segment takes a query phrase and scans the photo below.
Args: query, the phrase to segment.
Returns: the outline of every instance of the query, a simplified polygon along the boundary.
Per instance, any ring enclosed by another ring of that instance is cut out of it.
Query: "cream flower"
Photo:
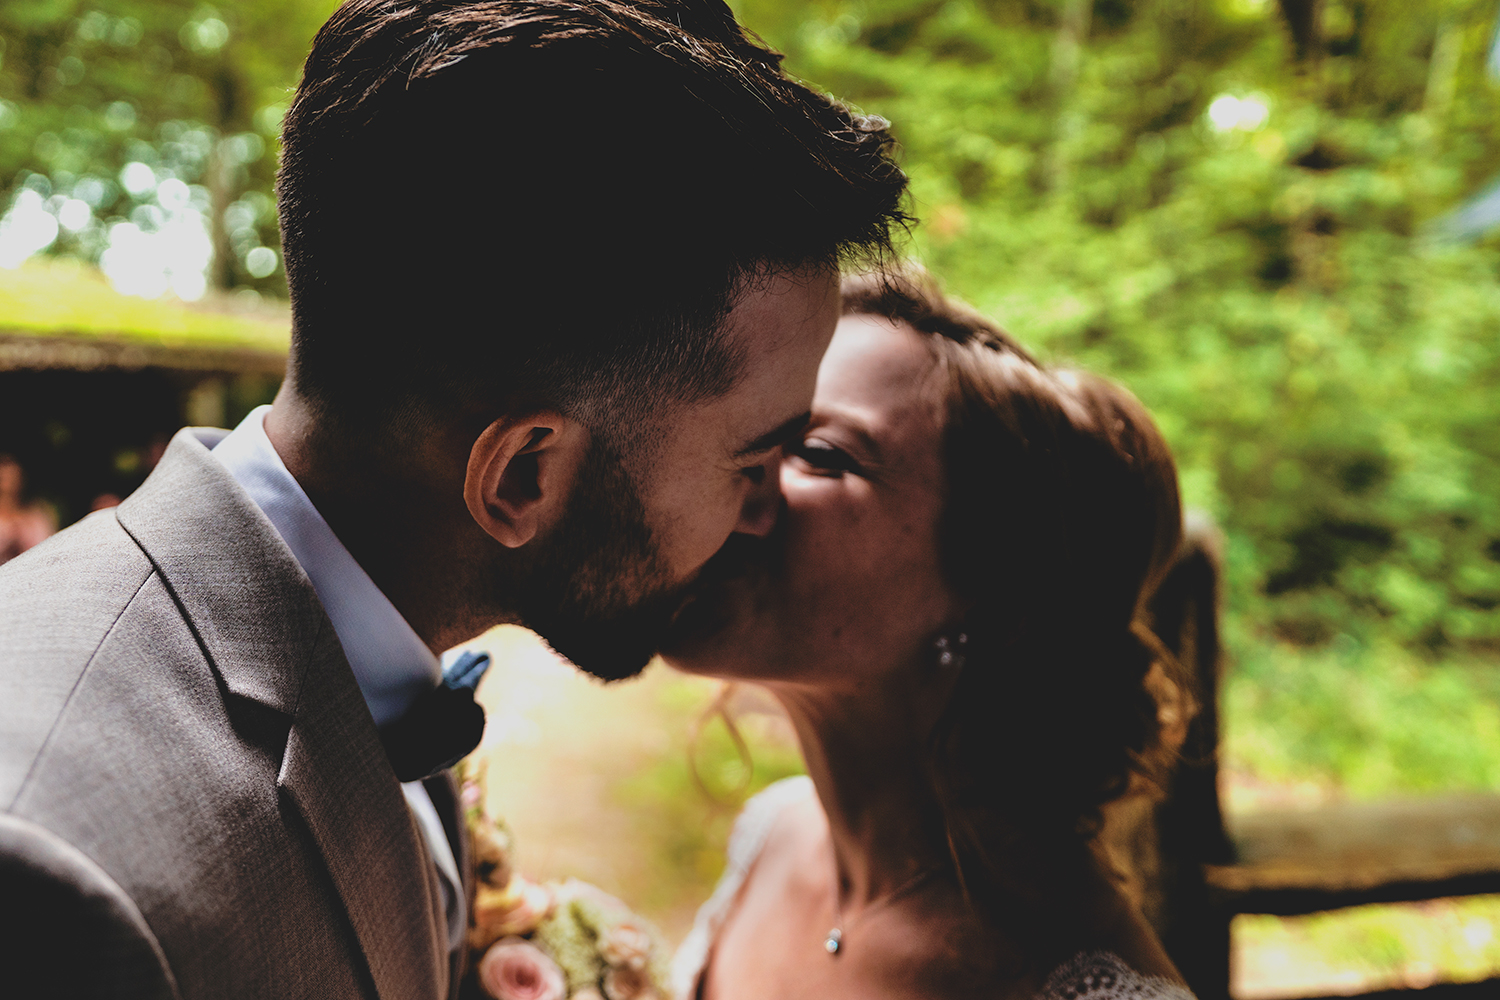
[[[482,884],[477,887],[473,909],[473,927],[470,932],[472,945],[478,948],[504,937],[528,934],[552,912],[555,902],[552,892],[547,886],[534,883],[517,874],[503,890]]]
[[[623,966],[638,970],[644,969],[649,959],[653,944],[652,936],[640,923],[627,919],[605,930],[600,939],[600,955],[609,966]]]
[[[555,962],[533,945],[519,938],[511,937],[498,942],[487,951],[478,966],[478,978],[485,991],[496,1000],[565,1000],[567,993],[565,979]]]
[[[638,969],[627,966],[618,966],[608,970],[603,981],[603,991],[607,1000],[662,1000],[644,969]]]

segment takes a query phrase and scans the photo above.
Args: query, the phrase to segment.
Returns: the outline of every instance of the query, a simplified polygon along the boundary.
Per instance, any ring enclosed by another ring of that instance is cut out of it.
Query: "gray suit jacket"
[[[0,985],[28,984],[27,996],[234,998],[353,997],[432,1000],[456,994],[459,970],[444,941],[441,891],[433,861],[406,804],[339,642],[310,582],[270,523],[205,447],[215,432],[182,431],[147,482],[116,510],[98,513],[0,568],[0,914]],[[451,778],[428,782],[463,872],[470,868]]]

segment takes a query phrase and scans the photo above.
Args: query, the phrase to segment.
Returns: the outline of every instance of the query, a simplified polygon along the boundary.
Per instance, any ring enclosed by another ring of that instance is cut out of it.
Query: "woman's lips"
[[[768,578],[775,549],[772,536],[764,538],[745,535],[733,535],[700,572],[693,584],[688,588],[680,605],[672,617],[663,646],[664,652],[679,648],[685,643],[706,638],[731,624],[735,608],[749,592]]]

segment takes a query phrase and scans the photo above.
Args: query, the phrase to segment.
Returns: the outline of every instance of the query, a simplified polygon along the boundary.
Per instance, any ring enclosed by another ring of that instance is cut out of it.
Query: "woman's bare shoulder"
[[[796,831],[810,821],[821,821],[826,826],[811,781],[803,775],[780,780],[768,786],[748,800],[736,821],[730,837],[727,852],[731,867],[738,868],[743,872],[756,865],[766,853],[779,851],[787,830]]]
[[[756,881],[774,881],[779,884],[796,883],[830,879],[827,817],[809,781],[804,795],[787,794],[767,827],[754,874]]]

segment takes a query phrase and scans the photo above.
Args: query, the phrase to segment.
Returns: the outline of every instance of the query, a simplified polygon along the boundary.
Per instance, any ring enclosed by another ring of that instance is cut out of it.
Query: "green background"
[[[1500,91],[1488,68],[1498,12],[1494,0],[1266,0],[866,0],[859,2],[739,0],[740,17],[786,55],[789,71],[893,122],[920,221],[909,249],[959,293],[1049,358],[1076,361],[1124,381],[1152,408],[1177,453],[1188,504],[1210,512],[1226,534],[1230,675],[1226,696],[1228,762],[1236,771],[1270,781],[1304,781],[1366,796],[1404,789],[1500,787],[1500,462],[1500,241],[1481,233],[1458,236],[1443,220],[1500,175]],[[97,261],[111,220],[127,219],[152,197],[132,198],[118,180],[126,162],[141,162],[201,188],[216,245],[213,286],[284,295],[281,271],[253,278],[244,261],[253,247],[277,247],[272,196],[276,128],[311,38],[332,4],[281,0],[219,5],[118,0],[8,0],[0,9],[0,179],[9,200],[25,187],[53,199],[90,191],[95,223],[61,237],[48,253]],[[437,154],[424,188],[394,192],[371,213],[408,211],[413,199],[461,208],[469,183],[446,172]]]

